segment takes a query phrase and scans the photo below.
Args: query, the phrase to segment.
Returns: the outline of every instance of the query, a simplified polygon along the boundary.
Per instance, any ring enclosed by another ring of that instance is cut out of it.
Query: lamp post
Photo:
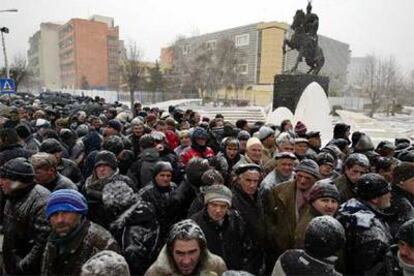
[[[6,77],[6,78],[10,78],[10,74],[8,64],[6,49],[5,41],[4,37],[4,33],[9,33],[9,29],[7,27],[4,27],[0,28],[0,29],[2,41],[3,52],[5,61]],[[0,13],[7,12],[18,12],[18,10],[16,9],[3,9],[5,10],[0,10]]]

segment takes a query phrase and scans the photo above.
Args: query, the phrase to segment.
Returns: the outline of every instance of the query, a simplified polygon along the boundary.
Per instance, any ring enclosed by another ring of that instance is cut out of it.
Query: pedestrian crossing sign
[[[0,79],[0,92],[3,93],[15,93],[15,81],[12,79]]]

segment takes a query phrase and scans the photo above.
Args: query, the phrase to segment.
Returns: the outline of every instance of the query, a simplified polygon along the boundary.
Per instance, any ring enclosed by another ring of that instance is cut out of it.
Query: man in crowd
[[[276,150],[275,131],[271,128],[267,126],[262,126],[259,130],[257,136],[257,137],[261,142],[263,146],[262,153],[262,163],[265,164],[268,160],[272,159],[273,155],[274,154]]]
[[[294,248],[295,240],[295,230],[298,222],[309,207],[307,200],[311,188],[320,177],[319,172],[319,168],[315,161],[308,159],[303,159],[296,168],[296,176],[294,180],[283,183],[273,188],[269,193],[265,203],[265,210],[267,234],[270,248],[268,266],[275,262],[278,256],[288,249]]]
[[[41,260],[47,237],[50,231],[45,216],[45,210],[47,198],[50,192],[45,188],[34,183],[34,169],[27,159],[20,157],[11,160],[5,163],[0,169],[0,186],[7,199],[4,211],[3,228],[4,234],[2,251],[3,255],[4,270],[8,275],[29,274],[37,274],[40,272]]]
[[[52,231],[47,241],[42,263],[42,275],[79,275],[83,264],[90,258],[97,253],[104,250],[108,250],[119,251],[118,245],[109,232],[102,227],[86,219],[88,208],[86,200],[83,195],[74,190],[67,189],[63,189],[54,192],[48,197],[46,212]]]
[[[68,178],[59,173],[57,169],[58,164],[57,160],[55,156],[51,154],[43,152],[39,152],[31,156],[30,161],[34,167],[35,173],[35,177],[36,183],[41,185],[45,187],[52,192],[59,189],[71,189],[78,190],[77,186]]]
[[[379,275],[384,274],[386,269],[385,260],[385,256],[389,246],[391,245],[392,237],[390,233],[389,228],[385,220],[386,216],[384,210],[390,207],[391,191],[390,184],[380,175],[373,173],[368,173],[359,178],[357,184],[357,190],[356,198],[351,198],[343,204],[339,210],[338,219],[342,224],[346,231],[346,245],[344,254],[343,267],[341,272],[351,275]]]
[[[227,270],[226,265],[222,258],[209,252],[207,248],[207,242],[204,234],[200,227],[193,221],[188,219],[178,222],[171,228],[168,239],[157,259],[145,273],[146,276],[158,276],[181,275],[196,275],[214,273],[220,275]]]

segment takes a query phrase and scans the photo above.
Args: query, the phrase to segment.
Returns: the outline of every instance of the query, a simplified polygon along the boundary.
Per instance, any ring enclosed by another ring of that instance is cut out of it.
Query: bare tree
[[[28,66],[27,61],[25,56],[21,54],[17,54],[14,58],[10,68],[10,78],[14,79],[15,83],[15,90],[18,91],[18,89],[21,85],[26,86],[30,86],[33,78],[33,74],[32,73],[28,68]],[[6,76],[5,68],[2,68],[1,76],[2,75]]]
[[[174,60],[173,70],[177,76],[181,78],[182,87],[191,87],[199,92],[199,94],[203,99],[212,98],[217,94],[218,89],[223,88],[233,88],[238,89],[245,84],[245,79],[243,75],[239,70],[239,66],[245,53],[236,48],[233,41],[224,39],[218,41],[214,44],[209,44],[205,43],[188,45],[183,39],[179,39],[173,46]]]
[[[121,70],[121,75],[123,80],[126,84],[128,88],[130,95],[130,100],[131,108],[133,108],[135,99],[134,92],[138,90],[142,85],[144,81],[145,77],[145,68],[141,62],[142,54],[139,48],[135,42],[131,42],[128,47],[126,53],[126,58],[122,59],[120,68]]]

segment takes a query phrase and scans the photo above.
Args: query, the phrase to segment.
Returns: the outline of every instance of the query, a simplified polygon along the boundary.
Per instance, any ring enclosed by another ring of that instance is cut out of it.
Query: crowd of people
[[[335,124],[331,141],[323,145],[317,129],[308,130],[304,123],[285,120],[279,125],[239,120],[233,124],[220,114],[211,119],[200,116],[198,112],[170,106],[167,110],[145,107],[138,101],[131,111],[117,103],[108,105],[102,98],[70,97],[62,98],[41,96],[37,98],[3,98],[0,113],[0,215],[3,235],[2,268],[3,275],[146,275],[150,276],[195,275],[414,275],[414,150],[409,139],[401,138],[394,142],[384,141],[375,146],[368,135],[342,123]]]

